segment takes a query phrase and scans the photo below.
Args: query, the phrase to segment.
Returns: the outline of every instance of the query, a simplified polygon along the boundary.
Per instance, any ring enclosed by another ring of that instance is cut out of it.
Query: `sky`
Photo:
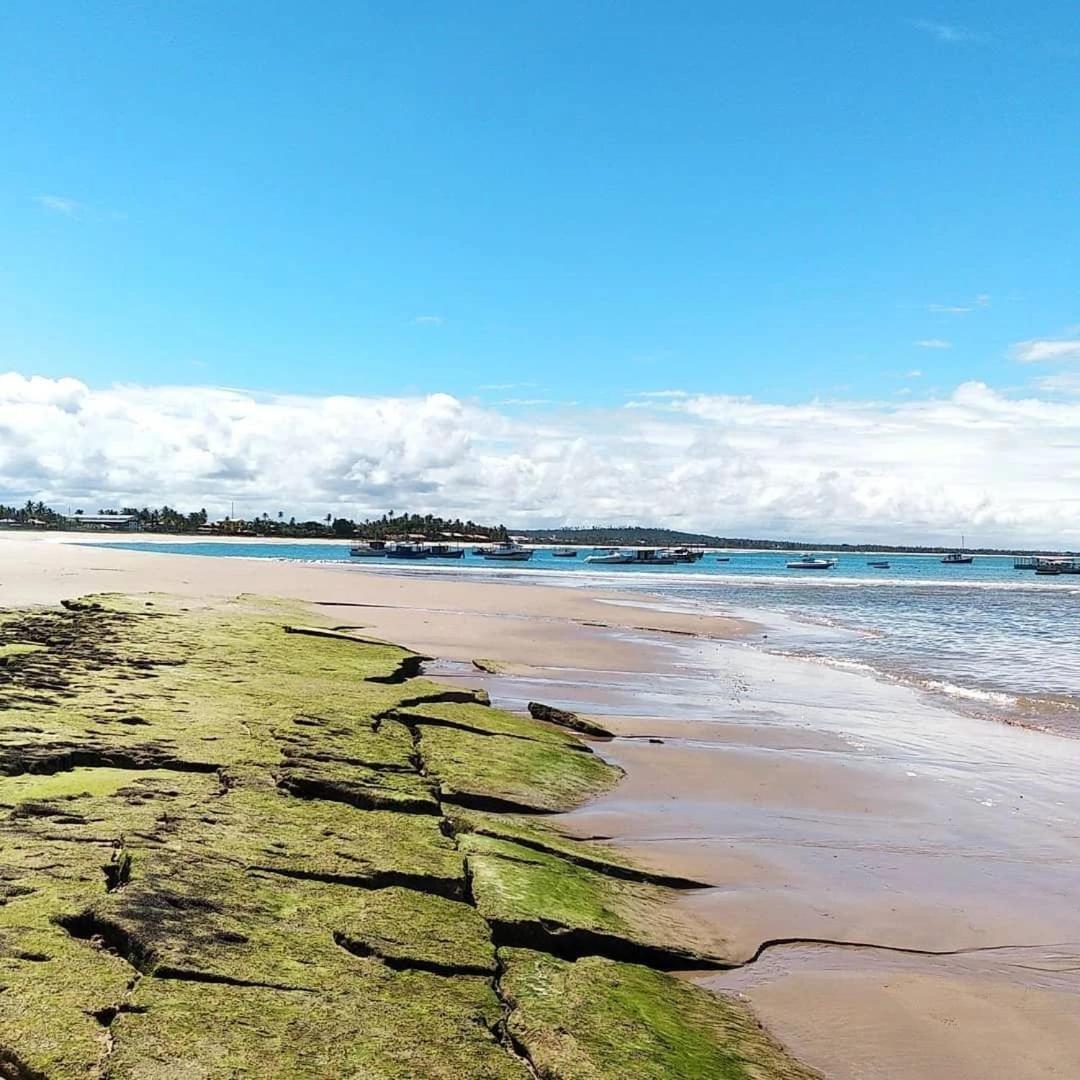
[[[0,9],[0,373],[0,503],[36,498],[84,509],[143,502],[296,516],[413,510],[525,525],[639,522],[741,535],[946,542],[1080,546],[1080,139],[1080,10],[1075,3],[647,2],[279,3],[10,3]]]

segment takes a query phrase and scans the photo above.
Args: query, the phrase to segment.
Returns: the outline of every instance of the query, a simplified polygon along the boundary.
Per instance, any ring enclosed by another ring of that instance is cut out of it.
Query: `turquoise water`
[[[561,559],[539,550],[529,563],[493,563],[468,553],[464,559],[407,563],[374,559],[350,560],[348,544],[174,542],[148,543],[133,542],[116,545],[133,550],[215,557],[240,557],[350,564],[370,571],[546,583],[648,593],[652,601],[714,613],[737,612],[764,623],[768,636],[756,639],[763,647],[818,657],[824,662],[864,666],[884,677],[910,682],[968,709],[1080,735],[1080,576],[1042,577],[1013,569],[1011,557],[977,557],[971,566],[944,566],[938,557],[888,555],[889,570],[872,569],[866,563],[875,556],[842,554],[831,571],[795,571],[784,568],[789,557],[772,552],[737,552],[725,563],[708,554],[699,563],[668,566],[598,566],[584,562],[584,551],[575,559]]]

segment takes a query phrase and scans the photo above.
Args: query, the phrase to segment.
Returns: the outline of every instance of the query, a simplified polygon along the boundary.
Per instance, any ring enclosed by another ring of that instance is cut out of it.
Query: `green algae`
[[[106,796],[111,795],[139,780],[151,776],[152,772],[113,768],[96,768],[78,767],[69,771],[43,775],[23,775],[12,777],[0,777],[0,806],[13,806],[31,800],[50,800],[70,796]]]
[[[588,956],[572,963],[528,950],[499,950],[503,968],[500,987],[511,1008],[506,1024],[514,1039],[523,1047],[540,1075],[568,1080],[667,1080],[692,1077],[713,1080],[810,1080],[817,1075],[794,1062],[759,1026],[747,1008],[733,999],[716,997],[699,988],[643,966]]]
[[[299,606],[252,597],[213,603],[109,595],[67,605],[66,610],[0,613],[0,649],[7,648],[0,694],[0,1076],[125,1080],[206,1077],[523,1078],[535,1075],[518,1050],[553,1018],[521,992],[508,1020],[506,992],[521,967],[505,946],[537,945],[565,954],[630,952],[665,962],[719,951],[671,914],[672,893],[611,850],[569,840],[530,816],[490,812],[518,808],[531,814],[567,809],[610,788],[621,775],[569,733],[482,704],[417,676],[418,656],[389,644],[310,626]],[[663,1034],[666,1014],[647,1011],[649,994],[670,992],[668,983],[643,984],[631,1004],[597,979],[604,1000],[577,1018],[589,1061],[618,1061],[618,1047],[602,1048],[604,1018],[635,1017]],[[673,1075],[666,1049],[643,1040],[644,1077]],[[579,1073],[557,1055],[539,1073],[549,1079],[619,1073]],[[711,1020],[696,1014],[690,1026],[708,1042]],[[564,972],[561,992],[570,1001],[578,983]],[[620,1075],[639,1075],[637,1056]]]
[[[481,734],[506,736],[581,750],[585,749],[581,742],[566,732],[498,708],[465,702],[434,702],[421,702],[392,714],[405,722],[422,726],[443,726]]]
[[[568,810],[612,788],[621,776],[621,771],[594,755],[555,744],[524,739],[475,735],[463,730],[436,727],[423,729],[420,745],[427,773],[439,781],[442,798],[450,802],[481,809],[520,810],[554,813]]]
[[[126,962],[102,950],[91,949],[67,936],[59,927],[0,927],[0,1077],[97,1078],[99,1063],[106,1054],[106,1033],[97,1015],[123,1001],[133,975]]]
[[[503,935],[533,942],[542,942],[550,949],[582,949],[625,956],[633,954],[670,967],[729,963],[727,943],[692,920],[680,916],[672,890],[651,883],[619,880],[561,857],[496,838],[472,833],[459,836],[459,845],[467,859],[477,908]]]
[[[635,881],[645,881],[682,889],[710,887],[708,883],[653,871],[644,868],[613,845],[593,840],[586,842],[575,839],[546,824],[542,818],[503,813],[497,814],[465,809],[454,809],[448,816],[457,833],[469,833],[509,841],[562,858],[616,878]]]
[[[153,1080],[231,1077],[310,1080],[345,1077],[367,1080],[464,1080],[527,1080],[529,1073],[520,1061],[505,1052],[492,1032],[501,1010],[489,979],[462,976],[451,978],[420,972],[394,972],[375,960],[354,959],[352,984],[322,993],[287,993],[256,987],[142,980],[132,997],[133,1010],[120,1014],[111,1028],[115,1041],[109,1075],[117,1080]]]

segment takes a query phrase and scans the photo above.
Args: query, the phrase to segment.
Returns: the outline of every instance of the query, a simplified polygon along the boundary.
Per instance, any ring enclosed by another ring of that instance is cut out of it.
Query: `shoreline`
[[[144,545],[146,552],[205,557],[248,548],[230,562],[276,561],[402,579],[547,586],[604,596],[605,602],[679,614],[709,611],[714,604],[751,627],[770,651],[866,672],[886,682],[907,684],[956,710],[985,719],[1080,738],[1080,696],[1068,689],[1071,674],[1080,680],[1080,666],[1070,660],[1068,621],[1062,623],[1047,647],[1040,646],[1034,622],[1044,626],[1055,597],[1047,590],[1076,591],[1066,583],[998,578],[982,581],[951,575],[939,580],[914,580],[906,577],[832,578],[738,572],[732,575],[682,566],[660,570],[601,570],[551,565],[527,568],[506,566],[354,563],[339,557],[321,559],[318,555],[341,544],[305,545],[304,559],[275,552],[296,547],[287,540],[219,543],[206,537],[175,547],[171,538],[157,538]],[[974,619],[970,634],[955,619],[955,602],[969,592]],[[123,547],[131,538],[113,535],[101,547]],[[1011,621],[994,622],[1003,597],[1011,597],[1001,615]],[[975,667],[963,662],[974,648]],[[894,588],[898,606],[891,609]]]
[[[834,944],[784,969],[775,946],[744,969],[705,978],[711,989],[743,995],[795,1056],[835,1078],[876,1076],[907,1080],[927,1075],[927,1061],[910,1052],[921,1041],[933,1046],[953,1076],[1020,1078],[1080,1073],[1079,1051],[1065,1036],[1080,988],[1066,973],[1048,988],[1021,965],[958,971],[916,953],[1011,947],[1046,950],[1063,941],[1080,941],[1080,918],[1069,899],[1080,893],[1069,836],[1080,822],[1080,752],[1072,740],[972,719],[922,700],[910,689],[745,647],[738,637],[746,624],[646,609],[637,597],[496,583],[456,583],[245,560],[220,561],[35,543],[20,546],[27,562],[0,586],[0,605],[13,593],[45,603],[53,596],[99,591],[203,593],[263,592],[319,603],[319,611],[457,665],[438,678],[488,689],[494,703],[518,710],[528,698],[574,709],[611,727],[618,737],[593,748],[628,774],[613,792],[556,820],[570,836],[604,836],[652,870],[712,882],[715,888],[680,898],[681,916],[728,940],[741,960],[756,956],[763,942],[810,940],[864,944],[863,967],[837,970]],[[942,1006],[950,1002],[984,1001],[991,1023],[971,1008],[942,1032]],[[913,951],[901,984],[880,949]],[[1036,1040],[1055,1051],[1034,1069],[1020,1051]],[[1010,1028],[1000,1018],[1019,993],[1026,1004]],[[506,666],[488,675],[465,665],[482,656]]]

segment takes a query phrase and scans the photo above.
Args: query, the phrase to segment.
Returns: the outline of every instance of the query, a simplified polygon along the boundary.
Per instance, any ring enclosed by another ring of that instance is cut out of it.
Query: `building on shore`
[[[141,528],[137,515],[114,513],[105,513],[101,514],[73,514],[64,516],[64,525],[68,528],[101,531],[137,531]]]

